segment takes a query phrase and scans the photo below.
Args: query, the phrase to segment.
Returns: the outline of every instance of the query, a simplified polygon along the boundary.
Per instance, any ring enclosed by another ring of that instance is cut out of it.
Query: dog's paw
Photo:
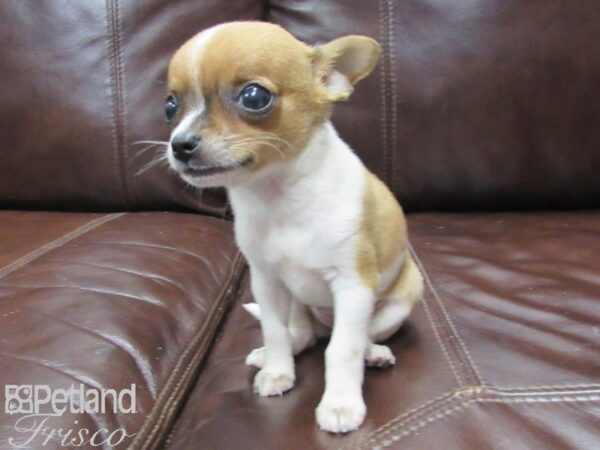
[[[362,397],[357,397],[339,398],[330,400],[324,398],[316,409],[316,419],[318,424],[321,429],[332,433],[346,433],[358,429],[365,419],[366,413],[366,407]]]
[[[279,396],[293,388],[295,381],[295,377],[293,373],[278,371],[279,372],[268,371],[261,369],[256,375],[254,381],[254,392],[260,396],[264,397]]]
[[[265,347],[260,347],[251,351],[247,356],[245,360],[245,364],[256,368],[260,369],[264,366],[265,356]]]
[[[396,363],[396,359],[389,347],[384,345],[370,344],[366,352],[365,357],[365,362],[368,367],[377,367],[382,368],[391,366]]]

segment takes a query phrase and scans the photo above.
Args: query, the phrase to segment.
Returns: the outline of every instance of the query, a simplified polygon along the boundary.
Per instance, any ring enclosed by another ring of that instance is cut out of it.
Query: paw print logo
[[[30,385],[5,385],[5,412],[8,414],[29,414],[33,413],[33,387]]]

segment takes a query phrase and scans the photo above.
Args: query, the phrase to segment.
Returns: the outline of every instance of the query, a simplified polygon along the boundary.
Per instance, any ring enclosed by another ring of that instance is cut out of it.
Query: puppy
[[[422,294],[422,277],[407,249],[407,230],[402,210],[392,194],[378,178],[370,173],[334,129],[329,119],[333,103],[348,99],[355,84],[373,70],[381,49],[375,40],[360,36],[346,36],[316,47],[306,45],[276,25],[257,22],[231,22],[205,30],[186,42],[174,55],[168,68],[168,95],[165,110],[167,120],[174,125],[166,155],[172,168],[189,184],[198,187],[226,186],[234,213],[236,241],[250,265],[251,287],[257,303],[246,306],[260,320],[265,346],[250,352],[246,362],[259,368],[254,380],[254,391],[261,396],[278,396],[291,389],[295,382],[294,356],[315,342],[316,337],[333,324],[326,354],[325,390],[315,415],[320,428],[339,434],[357,429],[365,419],[366,409],[362,394],[364,367],[392,365],[396,360],[388,347],[376,344],[396,332]]]

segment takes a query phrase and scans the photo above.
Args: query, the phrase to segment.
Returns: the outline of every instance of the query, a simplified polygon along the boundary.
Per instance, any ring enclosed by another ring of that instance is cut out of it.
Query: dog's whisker
[[[256,156],[257,154],[255,150],[251,149],[244,145],[238,144],[234,144],[228,147],[230,150],[234,150],[241,149],[247,151]]]
[[[242,145],[235,145],[235,144],[229,147],[229,148],[233,150],[240,148],[245,150],[251,153],[255,161],[255,162],[259,162],[260,159],[259,156],[255,150],[247,148]],[[237,165],[241,166],[241,161],[240,163],[238,160]]]
[[[263,141],[268,141],[272,143],[276,142],[285,145],[286,149],[279,149],[282,151],[288,151],[294,152],[294,147],[287,141],[270,133],[254,137],[243,137],[239,135],[234,135],[223,138],[224,143],[233,142],[237,144],[266,143]]]
[[[149,140],[142,140],[134,142],[133,141],[132,145],[154,144],[158,145],[162,145],[167,146],[169,143],[169,141]]]
[[[163,155],[159,157],[152,160],[146,164],[135,173],[135,176],[138,176],[159,165],[163,163],[167,162],[167,158],[166,154],[163,154]]]
[[[271,148],[277,151],[281,156],[285,158],[289,156],[289,152],[285,151],[287,149],[283,149],[274,144],[280,141],[267,140],[260,138],[251,138],[243,140],[237,141],[236,140],[235,145],[241,146],[250,144],[254,144],[263,145]]]
[[[287,158],[288,155],[281,149],[275,145],[276,144],[270,142],[257,140],[255,143],[269,147],[278,152],[283,158]]]
[[[159,145],[160,144],[150,144],[137,152],[133,155],[131,159],[133,160],[137,158],[148,151],[149,150],[154,149],[156,150]]]

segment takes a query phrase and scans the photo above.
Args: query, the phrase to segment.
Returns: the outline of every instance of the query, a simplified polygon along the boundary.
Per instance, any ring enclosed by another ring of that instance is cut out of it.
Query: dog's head
[[[355,83],[369,74],[377,62],[380,50],[378,43],[372,39],[360,36],[346,36],[317,47],[307,46],[279,26],[258,22],[233,22],[210,28],[194,36],[177,51],[170,62],[168,73],[169,94],[166,100],[165,113],[173,128],[167,152],[170,165],[188,182],[199,187],[232,185],[237,181],[251,177],[279,161],[293,158],[305,148],[316,127],[328,120],[332,103],[348,99]]]

